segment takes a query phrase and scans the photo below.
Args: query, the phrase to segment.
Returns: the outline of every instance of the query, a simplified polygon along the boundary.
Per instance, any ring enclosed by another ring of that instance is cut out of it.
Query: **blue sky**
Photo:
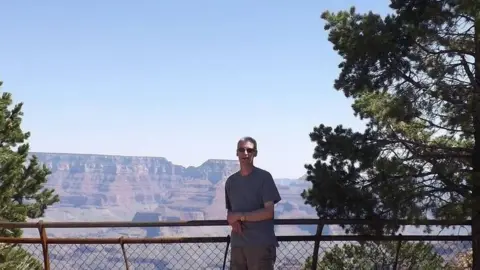
[[[31,145],[33,151],[161,156],[181,165],[199,165],[209,158],[234,159],[237,139],[247,134],[257,138],[260,147],[256,165],[271,171],[274,177],[299,177],[305,173],[304,164],[310,162],[314,145],[310,142],[309,133],[320,123],[331,125],[343,124],[357,129],[363,126],[351,113],[351,102],[332,88],[333,80],[337,77],[339,58],[328,41],[320,15],[324,10],[338,11],[354,5],[361,12],[373,11],[383,13],[388,12],[388,1],[370,0],[306,1],[224,1],[115,1],[111,0],[59,1],[31,1],[6,1],[2,3],[0,58],[0,80],[4,81],[3,91],[12,92],[16,102],[24,102],[24,129],[32,132]]]

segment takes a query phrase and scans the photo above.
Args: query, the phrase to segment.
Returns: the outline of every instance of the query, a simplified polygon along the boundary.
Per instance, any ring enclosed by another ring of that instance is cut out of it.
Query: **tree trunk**
[[[473,90],[473,102],[472,107],[475,144],[472,156],[472,164],[473,170],[472,181],[473,185],[472,194],[473,198],[472,213],[472,240],[473,262],[472,269],[480,270],[480,11],[476,11],[475,24],[474,26],[475,30],[474,40],[475,44],[475,80]]]

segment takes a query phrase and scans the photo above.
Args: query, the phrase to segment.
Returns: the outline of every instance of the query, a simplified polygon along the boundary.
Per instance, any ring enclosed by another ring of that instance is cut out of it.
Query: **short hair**
[[[241,142],[249,142],[253,144],[254,145],[254,149],[258,151],[257,142],[254,138],[249,136],[244,136],[246,137],[242,137],[237,143],[237,144]]]

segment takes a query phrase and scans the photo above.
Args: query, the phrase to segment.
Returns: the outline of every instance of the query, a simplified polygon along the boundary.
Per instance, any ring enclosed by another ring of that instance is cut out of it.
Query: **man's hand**
[[[232,232],[240,234],[242,233],[242,224],[240,220],[241,219],[241,215],[242,214],[238,213],[229,212],[227,215],[227,219],[228,223],[232,228]]]
[[[228,224],[232,225],[236,222],[237,222],[241,219],[241,215],[236,213],[229,213],[228,212],[227,217]]]
[[[242,234],[242,225],[240,221],[237,221],[231,224],[232,230],[232,232],[239,234]]]

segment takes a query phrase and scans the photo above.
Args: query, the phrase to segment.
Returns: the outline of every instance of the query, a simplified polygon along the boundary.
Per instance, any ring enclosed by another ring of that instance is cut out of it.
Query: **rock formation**
[[[225,219],[224,185],[226,178],[240,168],[236,160],[223,160],[211,159],[196,167],[187,167],[176,165],[162,157],[141,157],[83,154],[35,153],[31,153],[38,157],[40,162],[46,165],[53,172],[49,177],[48,186],[54,188],[60,196],[61,201],[47,211],[45,220],[64,221],[117,221],[122,220],[145,221],[162,220],[166,221],[181,220]],[[303,204],[300,194],[307,186],[305,182],[297,179],[278,179],[277,185],[284,200],[278,206],[277,216],[302,218],[315,216],[313,210]],[[153,230],[149,230],[149,236],[154,236]]]

